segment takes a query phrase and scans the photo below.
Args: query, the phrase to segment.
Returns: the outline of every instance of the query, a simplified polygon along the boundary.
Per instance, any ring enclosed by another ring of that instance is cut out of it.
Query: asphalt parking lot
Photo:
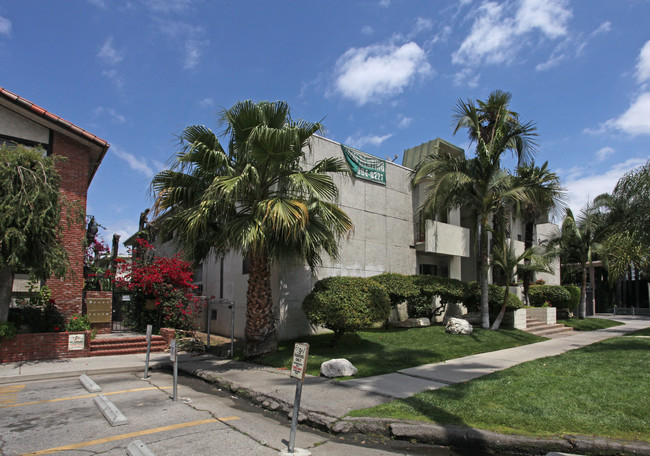
[[[192,377],[179,376],[178,401],[172,401],[172,375],[166,371],[150,371],[150,378],[142,380],[142,374],[118,374],[91,376],[92,381],[102,388],[101,393],[89,393],[77,378],[0,385],[0,456],[57,454],[66,455],[125,455],[129,444],[137,440],[142,441],[151,452],[158,456],[173,455],[278,455],[280,451],[287,451],[291,423],[286,418],[270,414],[250,405],[245,401]],[[413,447],[407,450],[383,449],[365,442],[351,445],[334,437],[308,429],[299,429],[296,439],[296,448],[307,448],[315,455],[378,455],[417,454]],[[97,394],[103,394],[126,418],[127,424],[112,426],[94,402]],[[454,454],[446,451],[436,454]]]

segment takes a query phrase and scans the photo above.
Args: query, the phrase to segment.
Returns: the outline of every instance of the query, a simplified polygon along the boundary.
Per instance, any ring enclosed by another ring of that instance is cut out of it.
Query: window
[[[420,264],[419,267],[419,271],[420,275],[429,275],[436,276],[438,271],[437,265],[425,264]]]

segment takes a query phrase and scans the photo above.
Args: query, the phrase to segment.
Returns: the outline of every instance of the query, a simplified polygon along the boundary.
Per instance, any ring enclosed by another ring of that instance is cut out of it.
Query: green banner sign
[[[345,146],[341,143],[341,147],[346,160],[350,167],[353,173],[356,177],[385,185],[386,183],[386,161],[352,148]]]

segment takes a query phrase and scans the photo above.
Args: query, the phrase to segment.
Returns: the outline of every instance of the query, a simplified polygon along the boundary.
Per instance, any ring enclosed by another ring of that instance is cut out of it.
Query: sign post
[[[152,332],[152,325],[147,325],[146,329],[147,349],[146,353],[145,366],[144,379],[148,379],[148,374],[150,355],[151,342]]]
[[[292,420],[288,450],[289,453],[293,453],[295,448],[295,439],[302,389],[307,363],[309,348],[309,344],[305,343],[296,343],[294,347],[293,358],[291,367],[290,376],[297,379],[298,381],[296,388],[294,403]]]
[[[173,401],[177,401],[177,392],[178,372],[178,368],[176,339],[172,339],[170,347],[170,359],[173,363],[173,393],[172,397]]]

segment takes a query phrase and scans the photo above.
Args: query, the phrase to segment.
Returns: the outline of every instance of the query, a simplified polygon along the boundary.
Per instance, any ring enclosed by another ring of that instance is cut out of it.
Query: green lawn
[[[577,318],[565,319],[558,319],[557,322],[573,328],[577,331],[592,331],[621,325],[625,324],[617,321],[600,318],[589,318],[581,319]]]
[[[470,355],[538,342],[546,339],[518,330],[505,330],[493,331],[474,328],[473,334],[466,336],[446,334],[443,326],[433,326],[422,328],[359,331],[355,334],[346,334],[335,348],[328,346],[332,335],[328,334],[306,337],[293,341],[281,343],[278,353],[256,359],[257,363],[278,367],[290,367],[294,342],[308,342],[310,346],[307,374],[319,375],[320,366],[323,362],[335,358],[346,358],[359,370],[355,378],[394,372],[400,369],[462,357]]]
[[[650,337],[650,328],[647,328],[626,334],[626,336],[645,336]]]
[[[353,412],[351,416],[387,417],[467,426],[507,433],[546,436],[571,434],[594,435],[616,439],[629,439],[650,442],[650,396],[647,391],[650,380],[650,339],[619,337],[568,352],[562,355],[528,362],[472,381],[418,394],[407,399],[399,400],[377,407]]]

